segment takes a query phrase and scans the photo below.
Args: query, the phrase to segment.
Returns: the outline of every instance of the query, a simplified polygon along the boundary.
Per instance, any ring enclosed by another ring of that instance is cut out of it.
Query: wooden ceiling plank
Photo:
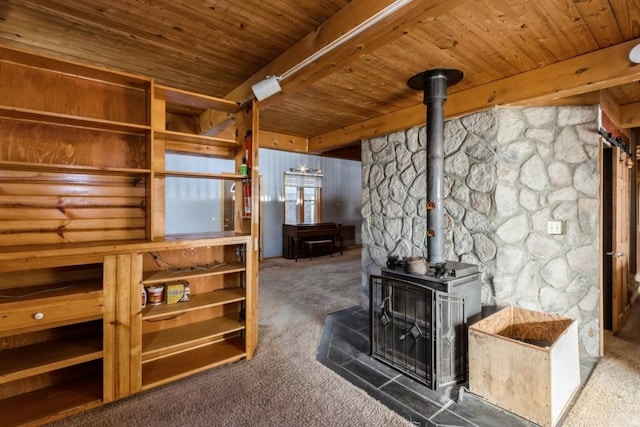
[[[637,18],[637,11],[640,10],[640,0],[609,0],[619,26],[621,32],[624,39],[627,40],[640,37],[640,26],[635,18]]]
[[[483,110],[500,105],[506,105],[527,100],[532,100],[540,105],[546,101],[555,102],[561,98],[582,94],[640,80],[640,65],[631,64],[628,60],[628,51],[640,41],[634,40],[603,49],[480,86],[450,94],[445,105],[445,117],[451,118]],[[420,104],[386,115],[338,129],[309,139],[309,152],[320,152],[351,144],[355,141],[382,135],[425,123],[425,106]]]
[[[610,2],[580,1],[574,1],[573,3],[577,10],[598,44],[600,48],[603,48],[615,45],[624,41],[621,31],[616,19],[612,8]]]

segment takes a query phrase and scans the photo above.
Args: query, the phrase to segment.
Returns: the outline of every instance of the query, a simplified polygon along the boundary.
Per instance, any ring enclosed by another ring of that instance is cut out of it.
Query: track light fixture
[[[252,86],[252,91],[257,100],[261,101],[281,91],[281,88],[279,84],[279,78],[276,76],[268,76],[265,79],[253,85]]]

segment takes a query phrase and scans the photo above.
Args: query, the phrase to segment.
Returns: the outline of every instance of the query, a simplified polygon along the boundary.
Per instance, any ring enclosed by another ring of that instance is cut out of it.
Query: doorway
[[[636,258],[637,213],[638,207],[636,183],[635,137],[630,140],[617,129],[609,124],[604,125],[613,130],[607,140],[611,143],[602,150],[602,224],[603,228],[602,259],[602,281],[603,325],[605,330],[610,330],[615,334],[619,333],[628,318],[633,292],[628,285],[632,282],[637,265]],[[606,116],[603,115],[603,122],[606,123]]]

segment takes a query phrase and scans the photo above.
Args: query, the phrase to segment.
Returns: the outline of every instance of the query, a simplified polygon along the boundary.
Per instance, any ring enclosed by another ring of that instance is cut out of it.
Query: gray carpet
[[[594,426],[623,427],[640,426],[640,303],[636,302],[631,308],[630,318],[619,335],[615,336],[609,333],[605,334],[604,356],[599,360],[588,381],[566,416],[563,427],[589,427]]]
[[[327,314],[360,304],[361,263],[359,249],[350,249],[343,256],[321,257],[296,262],[278,258],[261,263],[260,280],[260,343],[254,359],[217,368],[57,422],[55,426],[283,426],[415,426],[315,360]],[[640,305],[632,308],[631,318],[619,337],[607,335],[605,341],[605,357],[598,363],[590,379],[565,418],[563,425],[567,427],[586,426],[640,426],[640,418],[636,413],[640,398]]]

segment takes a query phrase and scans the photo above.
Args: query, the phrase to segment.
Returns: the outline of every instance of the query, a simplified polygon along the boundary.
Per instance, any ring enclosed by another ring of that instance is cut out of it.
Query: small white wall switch
[[[547,233],[553,235],[559,235],[563,234],[563,222],[560,220],[549,220],[548,223]]]

